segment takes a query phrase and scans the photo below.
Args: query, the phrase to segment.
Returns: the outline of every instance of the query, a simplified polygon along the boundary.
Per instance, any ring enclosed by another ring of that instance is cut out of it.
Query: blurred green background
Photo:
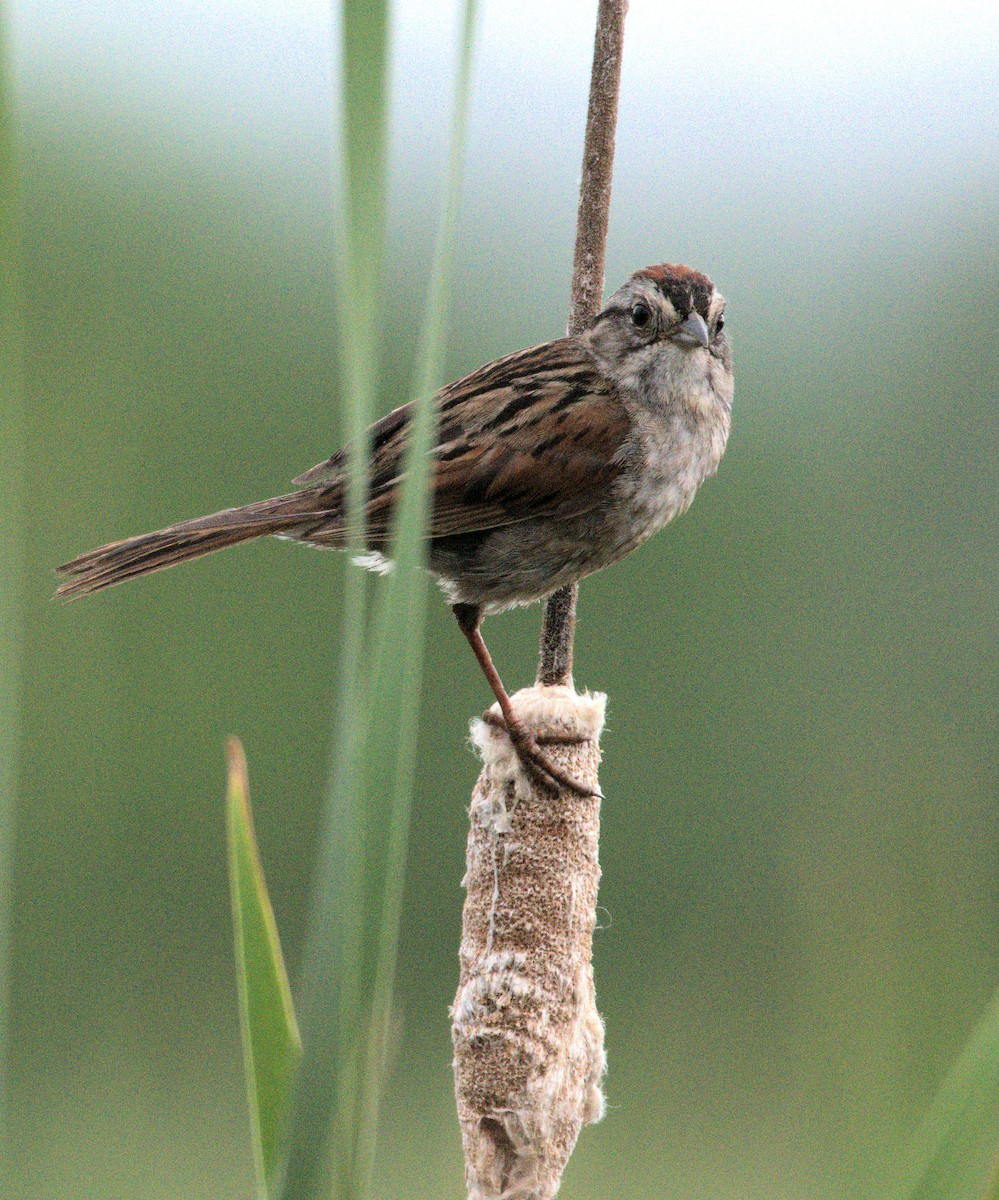
[[[677,526],[581,589],[576,683],[608,692],[601,916],[594,963],[610,1061],[607,1120],[582,1134],[561,1194],[568,1197],[880,1198],[910,1133],[999,980],[999,892],[995,624],[997,196],[996,14],[970,0],[950,9],[727,5],[683,21],[652,0],[634,0],[629,26],[607,285],[663,258],[704,268],[726,295],[738,377],[733,436],[720,472]],[[328,755],[344,561],[269,540],[69,606],[51,604],[54,565],[95,544],[275,492],[338,445],[334,332],[331,35],[326,6],[312,2],[78,5],[21,1],[12,11],[23,183],[29,510],[24,724],[14,889],[11,1196],[38,1199],[249,1197],[253,1188],[235,1001],[223,826],[223,738],[235,732],[246,744],[259,840],[292,974],[301,948],[315,821]],[[484,5],[448,377],[564,328],[594,5],[563,0],[538,14],[528,3]],[[467,799],[477,771],[465,730],[490,697],[445,605],[431,605],[415,807],[397,995],[402,1024],[375,1193],[386,1198],[464,1194],[451,1090],[448,1007],[456,982]],[[384,307],[387,406],[403,400],[429,256],[446,118],[454,16],[447,7],[406,1],[397,9],[391,258]],[[533,608],[488,622],[485,635],[510,688],[533,680],[539,611]]]

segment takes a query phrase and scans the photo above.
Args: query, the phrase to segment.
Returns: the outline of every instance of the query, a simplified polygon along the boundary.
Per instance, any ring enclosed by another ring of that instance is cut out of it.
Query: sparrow
[[[724,330],[725,301],[705,275],[684,265],[660,264],[633,273],[579,336],[560,338],[492,361],[440,390],[435,397],[437,428],[431,471],[432,506],[426,545],[426,565],[441,587],[501,709],[503,723],[522,761],[537,779],[592,794],[547,759],[530,730],[517,718],[481,635],[482,617],[533,602],[624,557],[688,507],[701,483],[717,471],[728,438],[733,391],[732,355]],[[65,578],[55,593],[64,598],[78,597],[247,540],[271,534],[321,548],[346,549],[347,452],[343,449],[295,479],[296,491],[101,546],[57,568]],[[369,495],[365,511],[364,566],[385,570],[392,522],[403,474],[403,460],[414,404],[398,407],[368,429]]]

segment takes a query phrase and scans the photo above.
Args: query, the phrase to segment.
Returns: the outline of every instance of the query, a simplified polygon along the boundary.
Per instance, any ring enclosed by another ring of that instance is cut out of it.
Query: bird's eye
[[[725,322],[724,314],[719,314],[715,324],[715,333],[718,334],[723,330]]]
[[[639,302],[634,305],[631,311],[631,319],[636,327],[641,328],[647,325],[651,317],[651,310],[643,303]]]

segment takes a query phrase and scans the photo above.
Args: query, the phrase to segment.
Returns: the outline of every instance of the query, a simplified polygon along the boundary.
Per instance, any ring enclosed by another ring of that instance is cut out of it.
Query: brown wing
[[[474,532],[539,516],[569,516],[597,506],[622,468],[628,449],[629,416],[613,386],[601,375],[577,341],[563,339],[489,363],[438,393],[439,420],[430,537]],[[367,523],[370,542],[376,547],[389,530],[413,405],[405,405],[386,416],[371,428],[372,471]],[[346,459],[342,451],[298,478],[296,484],[342,488]]]
[[[430,537],[443,537],[476,532],[540,516],[570,516],[598,506],[622,468],[630,449],[628,413],[611,385],[599,373],[577,342],[564,339],[490,363],[437,393],[439,418]],[[103,546],[58,569],[70,578],[58,589],[63,597],[86,593],[265,534],[287,536],[318,545],[344,545],[344,492],[346,457],[342,451],[298,478],[302,491],[180,523],[163,530]],[[371,498],[368,507],[368,538],[372,549],[383,549],[401,476],[404,449],[414,406],[408,404],[387,415],[370,429],[372,456]]]
[[[613,386],[602,376],[576,341],[564,339],[492,364],[443,392],[431,531],[432,537],[471,532],[539,516],[569,516],[598,506],[622,468],[630,420]]]

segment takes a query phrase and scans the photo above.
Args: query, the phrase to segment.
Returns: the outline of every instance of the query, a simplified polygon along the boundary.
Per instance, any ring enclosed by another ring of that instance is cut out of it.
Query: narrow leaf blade
[[[377,951],[372,980],[362,1098],[358,1108],[356,1168],[352,1195],[369,1196],[376,1158],[379,1111],[384,1086],[392,1016],[392,992],[395,973],[414,779],[428,579],[425,570],[426,530],[430,512],[431,451],[436,431],[435,391],[440,383],[447,323],[447,305],[458,214],[469,107],[476,0],[464,0],[448,160],[438,235],[419,344],[414,366],[416,414],[411,427],[400,497],[391,535],[391,557],[397,566],[394,574],[381,581],[376,612],[364,771],[371,810],[381,803],[377,826],[384,831],[379,868],[369,874],[372,891],[368,906],[376,920],[372,932]]]
[[[15,831],[15,805],[21,722],[25,525],[24,488],[26,454],[23,379],[24,330],[21,262],[21,217],[19,176],[16,150],[13,72],[9,5],[0,5],[0,1163],[7,1160],[8,1108],[9,969],[11,917],[11,868]]]
[[[237,739],[228,742],[227,838],[241,1028],[259,1196],[266,1199],[281,1169],[292,1090],[302,1049],[288,979],[254,833],[244,752]]]
[[[967,1193],[969,1171],[982,1160],[974,1150],[987,1129],[994,1134],[999,1103],[999,994],[997,990],[983,1017],[967,1042],[939,1089],[912,1142],[910,1177],[896,1200],[945,1200]]]
[[[326,799],[321,817],[311,904],[299,983],[300,1012],[306,1049],[297,1085],[282,1200],[312,1200],[326,1187],[340,1200],[348,1200],[356,1160],[356,1111],[368,925],[364,881],[370,831],[361,758],[366,731],[363,723],[364,661],[368,630],[367,583],[359,570],[346,572],[341,643],[341,679],[337,690],[334,747]],[[338,318],[344,418],[348,452],[348,545],[359,550],[363,545],[361,526],[367,488],[366,430],[373,417],[378,385],[381,289],[386,230],[388,128],[389,0],[345,0],[339,5],[342,69],[338,126],[344,188],[337,227]]]

